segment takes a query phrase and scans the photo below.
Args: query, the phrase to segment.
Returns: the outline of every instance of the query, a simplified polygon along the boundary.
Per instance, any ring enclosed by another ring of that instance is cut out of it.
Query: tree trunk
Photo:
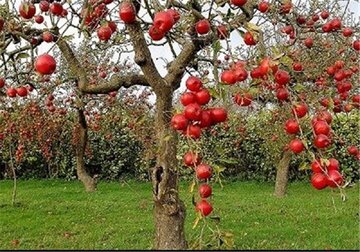
[[[274,195],[280,198],[285,196],[287,192],[288,178],[289,166],[291,159],[291,153],[290,151],[286,151],[285,153],[284,151],[282,158],[279,163],[277,168],[276,179]]]
[[[154,208],[155,232],[155,249],[164,250],[172,250],[187,249],[187,244],[185,239],[184,224],[186,213],[184,203],[180,200],[178,190],[178,170],[177,172],[178,163],[176,157],[177,136],[170,126],[170,122],[172,113],[172,90],[169,88],[165,88],[157,95],[156,106],[156,127],[158,143],[157,164],[152,173]]]
[[[78,109],[78,119],[79,121],[77,135],[78,133],[78,142],[76,148],[76,167],[78,179],[81,180],[84,185],[87,192],[92,192],[96,190],[96,179],[91,177],[86,170],[85,162],[84,157],[85,159],[85,151],[87,143],[88,136],[87,131],[87,125],[85,116],[82,109]]]

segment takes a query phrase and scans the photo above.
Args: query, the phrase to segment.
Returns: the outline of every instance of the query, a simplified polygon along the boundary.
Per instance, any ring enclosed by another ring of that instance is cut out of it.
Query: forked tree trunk
[[[287,191],[288,180],[289,166],[291,159],[291,152],[289,151],[285,151],[278,165],[277,169],[275,187],[274,195],[277,197],[283,197],[286,195]]]
[[[79,109],[78,110],[78,125],[79,125],[77,133],[78,133],[78,142],[76,148],[76,167],[78,179],[81,180],[84,185],[87,192],[92,192],[96,190],[96,180],[90,176],[86,170],[85,162],[84,157],[85,159],[85,151],[87,143],[88,136],[87,129],[87,125],[85,116],[83,110]]]
[[[172,109],[172,91],[169,89],[164,89],[162,93],[157,95],[157,99],[156,104],[157,108],[156,117],[156,127],[158,143],[157,164],[152,173],[154,206],[155,234],[155,249],[167,250],[184,249],[188,247],[185,239],[184,224],[186,213],[184,203],[180,200],[178,190],[178,177],[176,153],[177,139],[175,132],[171,129],[170,124]]]

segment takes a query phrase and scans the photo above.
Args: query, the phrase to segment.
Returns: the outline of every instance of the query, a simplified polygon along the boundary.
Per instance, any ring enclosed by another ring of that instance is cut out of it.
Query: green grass
[[[11,181],[0,181],[0,249],[150,249],[152,245],[153,229],[151,187],[149,183],[130,182],[126,183],[100,183],[98,192],[90,194],[84,192],[80,182],[48,181],[19,181],[18,186],[18,206],[11,207],[11,195],[12,185]],[[213,200],[216,214],[221,216],[220,228],[232,232],[234,236],[236,249],[359,249],[359,186],[347,189],[348,201],[342,202],[339,195],[328,190],[316,191],[307,183],[296,183],[289,185],[289,195],[283,199],[277,199],[272,196],[273,184],[249,182],[232,182],[225,184],[224,190],[215,185]],[[199,232],[199,228],[192,229],[195,216],[188,190],[189,184],[183,183],[181,187],[181,194],[188,208],[186,223],[187,237],[192,237],[195,232]],[[17,240],[19,244],[15,245],[13,240]]]

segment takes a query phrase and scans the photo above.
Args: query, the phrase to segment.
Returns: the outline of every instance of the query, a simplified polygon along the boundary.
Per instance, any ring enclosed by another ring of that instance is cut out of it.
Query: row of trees
[[[154,128],[144,124],[143,131],[157,136],[146,144],[156,144],[155,156],[156,160],[151,172],[153,187],[155,234],[155,249],[182,249],[187,247],[184,230],[185,208],[178,191],[179,165],[176,157],[178,136],[175,128],[188,143],[190,166],[194,166],[199,187],[209,180],[213,172],[218,177],[220,170],[211,167],[203,154],[206,147],[198,144],[206,130],[213,130],[215,124],[223,124],[235,115],[245,121],[243,110],[273,110],[274,122],[282,122],[286,132],[279,133],[293,136],[285,149],[280,165],[279,181],[283,186],[288,161],[291,154],[306,153],[314,171],[312,183],[318,190],[328,186],[342,188],[343,180],[331,148],[338,137],[332,125],[333,113],[349,112],[359,107],[359,84],[358,53],[360,49],[357,26],[348,5],[343,5],[337,1],[312,1],[308,2],[284,0],[264,1],[251,0],[211,1],[131,1],[94,0],[77,2],[36,0],[16,3],[6,0],[0,10],[1,54],[2,58],[0,87],[5,90],[2,97],[4,110],[15,109],[19,106],[30,106],[19,125],[11,124],[4,130],[5,137],[18,129],[22,139],[9,139],[10,145],[16,143],[16,160],[21,160],[26,143],[35,145],[34,138],[46,157],[51,157],[51,139],[61,140],[62,127],[58,124],[42,124],[45,120],[35,117],[44,103],[55,123],[71,107],[77,111],[77,119],[70,125],[74,130],[74,140],[78,176],[89,192],[96,189],[96,178],[89,175],[85,163],[89,128],[98,129],[96,122],[110,106],[119,89],[140,86],[140,91],[149,87],[155,96],[155,107],[150,109],[154,114]],[[201,193],[197,207],[199,217],[209,215],[212,209],[210,201]],[[184,108],[174,106],[174,96],[185,80],[187,90],[179,99]],[[165,67],[155,61],[154,54],[160,50],[168,51],[170,56],[164,57]],[[29,131],[23,124],[32,120],[29,112],[38,120]],[[109,122],[120,123],[123,118],[114,119],[105,114]],[[359,155],[353,143],[348,143],[354,155]],[[137,104],[139,90],[132,103]]]

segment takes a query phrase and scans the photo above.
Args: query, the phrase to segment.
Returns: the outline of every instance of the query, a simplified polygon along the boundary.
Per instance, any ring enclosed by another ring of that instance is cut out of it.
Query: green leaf
[[[308,162],[302,162],[299,166],[299,170],[305,170],[309,169],[309,165]]]
[[[196,185],[196,183],[194,179],[192,183],[190,186],[190,193],[192,193],[193,192]]]
[[[26,53],[19,53],[18,55],[17,53],[16,60],[21,59],[28,58],[30,55]]]
[[[68,35],[60,37],[65,41],[69,41],[73,39],[75,37],[72,35]]]
[[[217,55],[220,51],[222,47],[221,48],[221,44],[219,40],[217,40],[214,44],[213,42],[213,46],[212,44],[214,54],[215,54]]]
[[[229,158],[225,159],[225,158],[223,159],[219,159],[219,162],[229,164],[238,164],[238,160],[234,158]]]
[[[219,98],[219,94],[217,90],[214,88],[210,87],[209,89],[208,87],[208,90],[210,94],[213,98],[218,99]]]

